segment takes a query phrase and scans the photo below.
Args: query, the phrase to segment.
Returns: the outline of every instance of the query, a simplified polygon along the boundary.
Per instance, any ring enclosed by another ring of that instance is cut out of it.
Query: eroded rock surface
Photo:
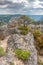
[[[6,50],[6,55],[4,57],[0,57],[0,65],[10,65],[10,62],[13,62],[14,63],[14,65],[37,65],[37,52],[34,45],[34,37],[33,37],[32,33],[29,32],[27,35],[15,34],[9,36],[9,37],[6,38],[6,43],[4,44],[4,42],[3,42],[3,46],[6,44],[7,46],[5,46],[5,47],[7,50]],[[30,57],[28,58],[28,60],[22,60],[22,59],[20,59],[15,56],[15,53],[14,51],[16,48],[18,48],[23,50],[27,50],[30,51],[31,53]],[[3,40],[4,41],[5,39]],[[3,48],[5,48],[3,47]]]
[[[22,61],[24,60],[18,59],[14,54],[14,63],[16,59],[17,62],[16,65],[33,65],[37,65],[37,52],[34,46],[34,40],[33,36],[30,32],[26,35],[24,35],[16,34],[10,37],[8,41],[8,46],[10,50],[11,48],[14,49],[18,48],[23,50],[27,50],[31,52],[31,54],[29,58],[27,59],[29,60]],[[10,57],[9,61],[11,59]],[[13,55],[12,54],[12,56],[13,56]],[[21,62],[18,62],[19,61]],[[23,64],[21,64],[21,63],[22,63]]]

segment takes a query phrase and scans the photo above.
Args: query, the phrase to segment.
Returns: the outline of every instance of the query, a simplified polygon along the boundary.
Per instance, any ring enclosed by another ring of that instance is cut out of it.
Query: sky
[[[20,14],[33,15],[43,15],[43,0],[0,0],[0,14]]]

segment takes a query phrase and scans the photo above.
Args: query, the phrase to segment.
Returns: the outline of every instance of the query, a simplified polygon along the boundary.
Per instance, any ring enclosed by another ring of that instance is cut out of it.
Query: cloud
[[[43,1],[43,0],[39,0],[39,1]]]
[[[32,16],[33,14],[38,15],[43,15],[43,10],[33,10],[35,11],[31,10]]]
[[[0,0],[0,13],[2,13],[3,14],[4,13],[4,14],[18,14],[19,13],[19,14],[32,14],[35,15],[36,14],[38,15],[40,13],[41,15],[43,15],[43,0]],[[40,12],[41,12],[41,13]]]

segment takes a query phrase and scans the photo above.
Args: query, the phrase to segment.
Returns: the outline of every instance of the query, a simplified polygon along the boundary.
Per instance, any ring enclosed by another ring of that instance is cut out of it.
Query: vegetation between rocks
[[[5,52],[3,48],[1,46],[0,48],[0,57],[5,56]]]
[[[12,62],[10,62],[10,65],[14,65],[14,63]]]
[[[31,53],[30,52],[30,51],[18,49],[16,49],[15,52],[16,56],[21,59],[26,60],[28,59]]]
[[[21,34],[25,35],[28,34],[28,27],[26,26],[19,26],[18,29],[21,30]]]
[[[43,36],[42,32],[38,29],[37,31],[37,29],[33,31],[33,33],[35,41],[35,45],[37,49],[39,54],[43,55],[43,51],[42,53],[43,47]]]
[[[36,38],[38,37],[43,33],[38,29],[37,29],[33,31],[34,38],[38,39]]]

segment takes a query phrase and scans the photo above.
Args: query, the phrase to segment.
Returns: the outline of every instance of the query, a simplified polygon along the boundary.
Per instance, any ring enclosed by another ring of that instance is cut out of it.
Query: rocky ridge
[[[7,51],[6,52],[6,56],[5,56],[1,58],[0,59],[1,61],[2,59],[2,63],[0,60],[0,65],[9,65],[11,61],[12,63],[13,61],[14,65],[37,65],[37,52],[34,46],[34,39],[33,35],[29,32],[27,35],[23,35],[17,34],[11,35],[8,39],[6,43],[7,43],[7,48],[6,46]],[[18,59],[15,55],[14,49],[16,49],[17,48],[30,51],[31,53],[30,58],[29,56],[28,60],[24,60]]]
[[[8,23],[8,24],[1,27],[0,28],[1,32],[4,32],[2,34],[4,35],[3,40],[0,40],[0,44],[4,49],[6,53],[6,55],[2,57],[0,57],[0,65],[10,65],[10,62],[13,62],[14,64],[15,65],[37,65],[37,53],[36,49],[34,45],[34,38],[32,33],[31,32],[27,32],[29,33],[25,35],[20,34],[20,30],[18,30],[17,26],[17,22],[13,21],[14,22],[16,22],[12,24],[12,21]],[[28,60],[23,60],[18,58],[15,54],[14,50],[18,48],[24,50],[30,51],[31,53],[29,58],[28,56]],[[1,35],[1,34],[0,33],[0,35]]]

